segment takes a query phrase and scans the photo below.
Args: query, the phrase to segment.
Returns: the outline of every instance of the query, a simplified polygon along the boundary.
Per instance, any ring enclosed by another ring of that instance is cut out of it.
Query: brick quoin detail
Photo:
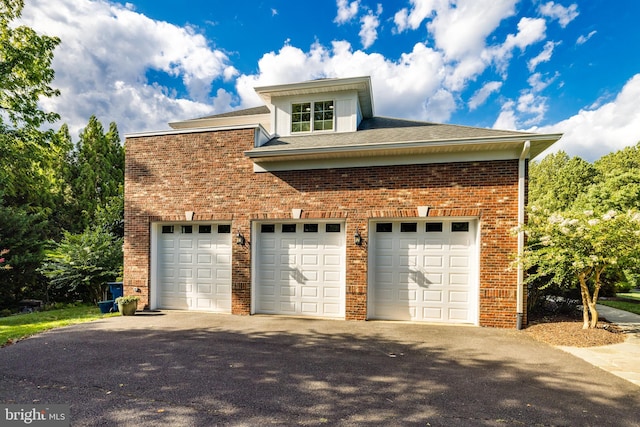
[[[373,218],[417,217],[417,206],[430,205],[429,216],[471,216],[480,218],[480,259],[479,322],[481,326],[516,328],[517,271],[510,265],[517,251],[517,238],[510,232],[517,224],[518,200],[518,160],[469,162],[254,173],[253,162],[243,154],[254,147],[254,129],[238,129],[174,134],[129,137],[126,141],[125,196],[125,294],[133,294],[136,286],[145,306],[150,305],[150,230],[153,221],[184,221],[184,211],[195,211],[194,221],[231,221],[233,234],[240,230],[248,239],[251,234],[251,221],[264,219],[289,220],[293,208],[303,209],[303,218],[339,218],[346,222],[346,320],[364,320],[367,315],[367,246],[354,246],[350,238],[357,228],[367,242],[369,220]],[[232,257],[232,314],[251,314],[251,247],[234,245]]]

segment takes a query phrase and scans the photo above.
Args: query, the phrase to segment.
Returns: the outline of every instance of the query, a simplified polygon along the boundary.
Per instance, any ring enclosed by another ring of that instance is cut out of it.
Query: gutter
[[[529,140],[524,142],[522,151],[519,158],[518,200],[518,227],[520,228],[524,225],[525,221],[526,182],[526,163],[530,153],[531,144]],[[524,271],[522,266],[519,262],[517,270],[517,330],[522,329],[522,323],[524,315],[523,299],[524,295]],[[520,229],[517,236],[518,252],[518,260],[522,257],[524,250],[524,246],[525,236],[524,231]]]

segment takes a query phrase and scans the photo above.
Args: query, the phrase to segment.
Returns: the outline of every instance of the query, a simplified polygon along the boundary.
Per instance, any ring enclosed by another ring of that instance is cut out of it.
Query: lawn
[[[634,313],[640,315],[640,300],[637,302],[628,301],[620,300],[599,300],[598,303],[607,306]]]
[[[632,292],[628,293],[617,293],[615,297],[625,299],[631,300],[638,301],[636,302],[640,303],[640,293],[636,292]]]
[[[63,326],[86,322],[113,316],[117,314],[102,314],[97,306],[83,305],[58,309],[11,316],[0,318],[0,347],[29,336],[51,329]]]

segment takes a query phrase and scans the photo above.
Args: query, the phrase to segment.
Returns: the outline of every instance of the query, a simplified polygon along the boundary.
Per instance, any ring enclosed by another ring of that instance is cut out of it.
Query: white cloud
[[[544,39],[546,35],[546,22],[542,19],[527,18],[525,17],[518,22],[518,32],[515,34],[508,34],[503,44],[495,47],[488,48],[484,55],[496,63],[497,70],[504,75],[513,56],[513,52],[516,48],[523,52],[527,47]]]
[[[515,103],[512,101],[507,101],[502,107],[500,113],[493,126],[494,129],[515,130],[519,129],[518,128],[514,109]]]
[[[495,92],[499,91],[503,83],[499,81],[491,81],[488,82],[475,92],[469,101],[468,104],[469,109],[473,111],[486,102],[489,96]]]
[[[455,101],[453,95],[449,92],[443,89],[439,89],[433,96],[429,97],[425,105],[424,117],[427,120],[435,122],[444,122],[449,120],[452,111],[456,109]]]
[[[336,0],[337,8],[337,15],[334,21],[339,24],[343,24],[349,21],[355,17],[358,13],[360,0],[355,0],[350,3],[346,0]]]
[[[391,61],[376,53],[370,54],[360,50],[353,50],[351,45],[344,41],[335,41],[330,50],[319,44],[315,44],[309,52],[290,46],[284,46],[280,51],[266,54],[258,61],[258,74],[241,76],[237,81],[237,91],[245,107],[259,104],[260,100],[255,94],[253,87],[325,77],[346,77],[370,75],[373,81],[376,114],[419,119],[448,118],[455,109],[455,103],[448,98],[445,91],[438,93],[443,84],[444,66],[442,54],[420,43],[416,44],[411,52],[405,53],[396,61]],[[428,112],[425,104],[434,96],[437,98],[430,103]]]
[[[541,63],[550,61],[554,49],[560,42],[556,43],[552,41],[545,42],[542,52],[528,61],[528,67],[529,71],[533,72],[537,66]]]
[[[582,110],[577,114],[567,119],[552,125],[534,128],[529,130],[536,132],[552,133],[559,132],[564,133],[562,139],[552,147],[552,151],[563,150],[572,156],[576,154],[586,160],[592,161],[606,154],[640,142],[640,110],[637,106],[637,101],[640,97],[640,74],[635,74],[624,86],[614,100],[595,109],[589,110]]]
[[[454,7],[447,1],[440,1],[435,4],[436,15],[427,25],[428,30],[434,36],[436,46],[444,52],[448,59],[459,60],[468,56],[478,56],[486,46],[486,40],[489,35],[494,32],[503,20],[515,14],[515,6],[516,0],[457,0]],[[425,8],[430,5],[431,1],[427,0],[419,3],[426,3]]]
[[[53,86],[61,90],[61,96],[45,101],[50,109],[61,114],[63,122],[68,124],[73,136],[88,122],[89,117],[94,114],[104,121],[116,121],[121,132],[166,128],[166,122],[211,113],[210,93],[214,79],[231,79],[238,73],[230,64],[225,52],[209,48],[206,38],[189,27],[179,27],[165,22],[155,21],[126,7],[104,1],[70,0],[33,0],[26,3],[21,21],[41,33],[58,36],[63,40],[55,52],[53,64],[56,75]],[[150,69],[182,82],[191,100],[177,100],[169,89],[147,80],[146,76]]]
[[[544,16],[554,19],[558,20],[561,27],[564,28],[579,15],[577,8],[577,4],[572,4],[568,7],[565,7],[552,1],[551,1],[539,7],[539,12]]]
[[[360,21],[362,25],[359,34],[363,47],[366,49],[372,45],[376,40],[378,35],[377,30],[380,24],[379,16],[382,12],[382,8],[379,4],[377,13],[375,14],[371,11],[366,15],[362,17]]]
[[[396,32],[402,32],[410,29],[414,30],[418,28],[425,19],[432,16],[435,11],[437,5],[442,5],[448,3],[448,1],[436,0],[411,0],[412,7],[410,12],[407,8],[403,8],[394,15],[394,22],[396,25]]]
[[[546,80],[544,80],[541,73],[535,73],[531,75],[527,81],[530,85],[533,92],[540,92],[545,89],[559,77],[559,73],[557,71],[553,76]]]
[[[579,45],[585,44],[588,40],[592,38],[597,32],[596,30],[593,30],[585,36],[586,35],[580,35],[576,41],[576,44]]]

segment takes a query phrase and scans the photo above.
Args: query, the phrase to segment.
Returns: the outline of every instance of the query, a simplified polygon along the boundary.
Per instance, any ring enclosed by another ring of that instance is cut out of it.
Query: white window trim
[[[335,132],[337,124],[336,109],[336,105],[337,103],[335,99],[321,99],[317,100],[305,100],[293,102],[290,103],[290,111],[289,130],[291,135],[296,135],[318,133],[328,133]],[[333,103],[333,108],[332,129],[326,130],[314,130],[314,112],[315,104],[318,103],[329,102],[329,101]],[[293,106],[299,104],[304,104],[309,102],[310,106],[310,131],[293,131]]]

